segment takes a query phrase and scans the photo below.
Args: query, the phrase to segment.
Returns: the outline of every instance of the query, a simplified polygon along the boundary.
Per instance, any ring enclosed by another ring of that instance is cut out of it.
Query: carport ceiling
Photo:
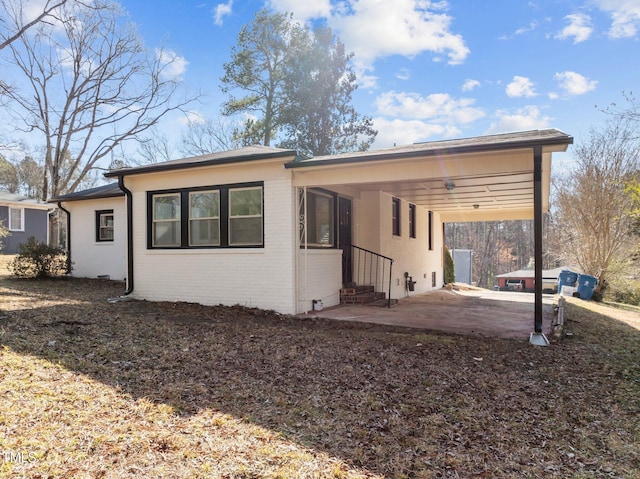
[[[533,200],[533,172],[524,171],[501,174],[467,177],[453,177],[425,180],[410,180],[353,185],[349,185],[360,192],[369,191],[382,191],[390,195],[401,198],[411,203],[442,213],[494,209],[503,210],[518,210],[532,208]]]
[[[419,144],[372,152],[364,152],[315,158],[292,163],[286,166],[295,169],[294,183],[298,186],[323,187],[346,194],[355,194],[380,191],[439,213],[444,221],[481,221],[503,219],[533,219],[534,189],[534,149],[540,147],[542,152],[542,189],[543,209],[548,209],[551,161],[552,152],[565,151],[572,138],[557,130],[543,130]]]

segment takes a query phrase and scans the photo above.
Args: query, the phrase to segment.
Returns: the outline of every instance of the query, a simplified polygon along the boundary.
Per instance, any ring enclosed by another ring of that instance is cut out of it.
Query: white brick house
[[[50,202],[57,203],[61,211],[68,215],[67,221],[68,229],[67,247],[72,263],[72,275],[79,277],[105,277],[115,280],[125,280],[127,275],[126,253],[127,249],[127,225],[124,195],[116,183],[53,198]]]
[[[127,290],[123,293],[139,299],[199,302],[203,304],[240,304],[294,314],[311,310],[315,299],[326,307],[339,304],[341,289],[354,283],[374,285],[375,289],[396,298],[440,288],[443,284],[443,222],[458,221],[533,218],[537,203],[540,210],[548,208],[551,153],[566,150],[573,138],[555,129],[425,143],[376,151],[307,158],[298,156],[296,151],[255,146],[197,157],[111,171],[105,176],[117,179],[124,196],[112,197],[114,213],[126,211],[126,225],[119,225],[114,216],[115,232],[126,229]],[[75,274],[97,275],[100,269],[79,264],[89,260],[78,250],[94,248],[89,237],[74,236],[72,243]],[[71,211],[72,232],[87,214],[63,197],[55,200]],[[102,205],[87,198],[86,210],[99,211]]]

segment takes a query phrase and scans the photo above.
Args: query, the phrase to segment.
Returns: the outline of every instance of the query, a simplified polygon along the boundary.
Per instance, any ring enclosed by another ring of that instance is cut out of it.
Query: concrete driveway
[[[528,340],[530,333],[534,331],[534,295],[529,293],[505,292],[475,289],[451,291],[443,289],[400,299],[391,309],[381,307],[364,305],[342,305],[315,312],[310,312],[308,316],[400,326],[449,332],[453,333]],[[543,333],[550,334],[553,318],[554,295],[543,295]]]

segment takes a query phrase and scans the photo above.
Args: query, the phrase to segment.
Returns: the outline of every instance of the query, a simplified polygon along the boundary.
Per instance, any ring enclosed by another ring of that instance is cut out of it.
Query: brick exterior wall
[[[70,239],[72,267],[72,276],[95,278],[99,276],[107,276],[113,280],[125,280],[127,273],[126,255],[127,247],[127,229],[125,198],[121,197],[67,202],[62,204],[71,214],[71,235]],[[96,242],[96,210],[114,210],[114,241]]]
[[[207,305],[240,305],[274,310],[283,313],[296,313],[295,308],[294,219],[294,195],[289,173],[279,165],[256,164],[221,168],[210,167],[125,178],[125,185],[133,192],[134,240],[134,289],[133,294],[135,298],[159,301],[180,301],[195,302]],[[147,249],[147,191],[240,183],[264,180],[264,248],[179,249]]]

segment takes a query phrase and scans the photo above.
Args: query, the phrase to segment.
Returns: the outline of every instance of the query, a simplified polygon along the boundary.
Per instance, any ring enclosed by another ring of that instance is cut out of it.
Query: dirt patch
[[[51,477],[335,478],[544,477],[636,477],[640,466],[640,332],[624,323],[569,303],[566,315],[572,339],[557,340],[548,348],[533,347],[523,341],[445,334],[432,331],[322,319],[301,319],[243,307],[206,307],[187,303],[106,302],[122,292],[122,283],[96,280],[31,281],[0,278],[0,387],[4,394],[0,407],[2,447],[14,460],[0,464],[0,476]]]

